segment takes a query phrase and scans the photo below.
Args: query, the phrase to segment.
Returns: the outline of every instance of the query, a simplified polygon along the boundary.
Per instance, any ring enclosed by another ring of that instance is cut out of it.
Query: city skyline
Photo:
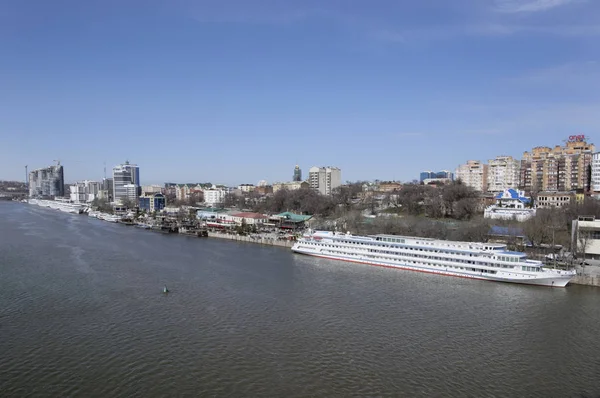
[[[287,181],[296,162],[306,171],[311,167],[331,165],[343,169],[345,180],[414,180],[422,170],[452,170],[469,159],[489,160],[504,154],[520,159],[523,151],[538,145],[560,145],[569,135],[586,134],[592,143],[600,122],[596,116],[600,107],[600,51],[595,41],[600,34],[600,3],[589,1],[506,0],[396,3],[382,0],[368,5],[319,2],[224,1],[217,3],[149,0],[143,7],[131,1],[112,4],[66,0],[52,6],[40,2],[6,1],[0,14],[0,47],[7,60],[0,65],[0,120],[2,180],[23,180],[26,163],[31,169],[49,166],[55,158],[65,165],[65,181],[102,180],[103,171],[128,159],[144,169],[143,184],[170,181],[207,181],[228,184]]]

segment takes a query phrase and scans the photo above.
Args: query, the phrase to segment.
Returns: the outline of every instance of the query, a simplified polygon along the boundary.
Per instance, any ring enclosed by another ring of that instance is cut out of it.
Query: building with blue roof
[[[534,216],[537,211],[533,208],[531,198],[525,196],[525,192],[513,189],[506,189],[495,196],[495,204],[487,207],[484,211],[484,217],[492,219],[514,219],[517,221],[524,221]]]

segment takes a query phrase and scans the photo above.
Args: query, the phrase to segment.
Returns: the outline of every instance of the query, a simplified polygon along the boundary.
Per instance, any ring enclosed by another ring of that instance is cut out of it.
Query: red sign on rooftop
[[[570,135],[569,138],[569,142],[581,142],[585,141],[585,135]]]

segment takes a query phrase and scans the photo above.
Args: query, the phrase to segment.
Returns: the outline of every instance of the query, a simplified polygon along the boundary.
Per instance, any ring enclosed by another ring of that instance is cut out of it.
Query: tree
[[[591,231],[582,230],[578,228],[576,233],[577,243],[576,241],[578,257],[581,255],[583,259],[583,263],[585,262],[587,249],[588,250],[591,239]]]

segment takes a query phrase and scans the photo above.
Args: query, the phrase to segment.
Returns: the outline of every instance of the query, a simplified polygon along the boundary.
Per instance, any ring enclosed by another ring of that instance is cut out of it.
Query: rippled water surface
[[[351,396],[600,397],[600,289],[577,286],[558,289],[484,282],[346,263],[295,255],[285,249],[216,240],[165,235],[19,203],[0,203],[0,396],[117,396],[346,397]],[[161,294],[164,283],[172,293]]]

